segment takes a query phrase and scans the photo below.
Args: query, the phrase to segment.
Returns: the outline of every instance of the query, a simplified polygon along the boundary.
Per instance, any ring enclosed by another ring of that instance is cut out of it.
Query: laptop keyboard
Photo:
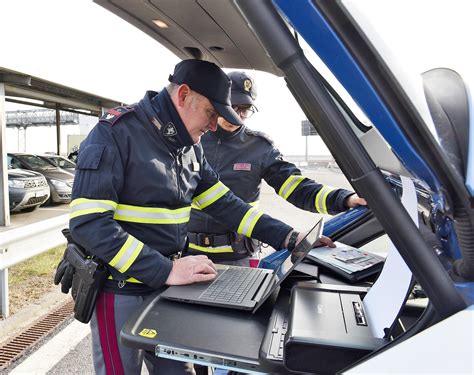
[[[199,298],[209,300],[215,301],[236,303],[237,304],[242,302],[250,288],[260,273],[258,269],[252,268],[234,268],[230,267],[217,278],[204,292]]]

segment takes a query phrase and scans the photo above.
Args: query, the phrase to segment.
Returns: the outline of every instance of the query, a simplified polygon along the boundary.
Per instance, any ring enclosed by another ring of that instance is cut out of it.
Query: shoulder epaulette
[[[110,124],[110,126],[114,126],[114,125],[117,121],[119,119],[126,114],[134,111],[134,107],[132,106],[120,106],[122,107],[118,107],[110,109],[100,118],[100,121],[104,121]]]
[[[271,137],[265,133],[260,131],[257,131],[247,128],[247,126],[244,130],[246,134],[262,138],[267,141],[267,142],[273,146],[274,146],[274,143]]]

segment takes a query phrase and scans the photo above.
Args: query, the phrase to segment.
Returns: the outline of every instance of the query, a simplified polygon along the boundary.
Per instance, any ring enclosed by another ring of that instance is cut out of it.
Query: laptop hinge
[[[266,295],[267,292],[272,288],[275,283],[275,279],[272,274],[267,273],[262,280],[260,287],[257,290],[255,294],[252,298],[252,300],[257,302],[257,303],[261,300],[262,296]],[[265,283],[265,281],[267,277],[271,277],[273,279],[268,283],[267,283],[266,287],[263,287]]]

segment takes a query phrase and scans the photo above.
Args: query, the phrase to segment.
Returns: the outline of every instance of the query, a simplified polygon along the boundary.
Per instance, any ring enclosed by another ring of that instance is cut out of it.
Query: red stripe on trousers
[[[118,339],[116,333],[115,325],[114,302],[114,294],[102,292],[99,297],[97,302],[96,311],[99,335],[104,362],[107,375],[123,375],[124,373],[118,346]]]

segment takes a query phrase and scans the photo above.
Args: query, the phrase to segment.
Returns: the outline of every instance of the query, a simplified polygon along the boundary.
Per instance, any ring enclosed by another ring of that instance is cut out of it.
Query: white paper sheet
[[[369,322],[372,328],[372,332],[375,337],[381,338],[385,335],[384,328],[390,328],[397,316],[404,301],[410,285],[412,274],[410,270],[391,241],[391,244],[384,267],[376,282],[369,291],[363,301],[365,311],[368,316]],[[403,191],[401,200],[403,205],[418,228],[417,200],[416,191],[413,182],[407,177],[401,176],[401,179]]]

